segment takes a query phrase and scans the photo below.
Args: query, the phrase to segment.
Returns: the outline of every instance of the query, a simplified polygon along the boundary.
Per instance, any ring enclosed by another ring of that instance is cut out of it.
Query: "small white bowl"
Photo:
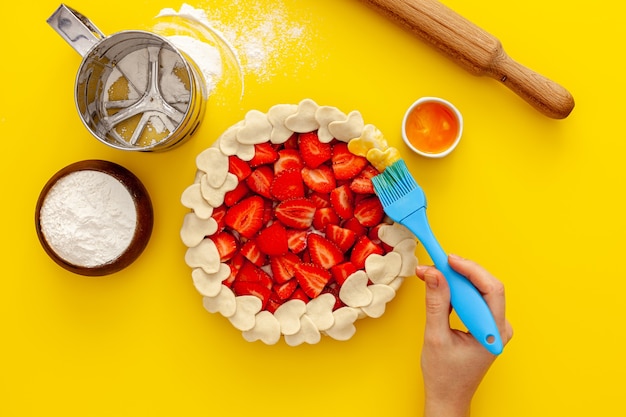
[[[404,116],[402,123],[402,136],[405,143],[410,149],[420,155],[431,158],[440,158],[445,156],[454,150],[460,141],[463,130],[463,119],[461,114],[456,107],[446,100],[435,97],[422,97],[413,103],[408,109]],[[444,116],[448,119],[448,123],[453,120],[458,127],[454,139],[443,149],[435,152],[417,148],[411,141],[407,132],[407,123],[414,112],[418,112],[427,104],[431,104],[439,106]]]

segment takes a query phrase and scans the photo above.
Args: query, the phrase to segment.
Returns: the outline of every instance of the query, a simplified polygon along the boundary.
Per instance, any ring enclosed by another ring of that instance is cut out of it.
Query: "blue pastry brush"
[[[451,303],[457,314],[470,333],[492,354],[497,355],[502,352],[503,344],[494,318],[488,306],[480,293],[469,280],[452,269],[448,263],[447,256],[431,230],[426,214],[426,201],[425,194],[411,175],[403,160],[398,160],[372,179],[375,191],[381,201],[385,211],[390,218],[408,228],[422,244],[428,253],[437,269],[442,272],[448,283],[451,294]]]

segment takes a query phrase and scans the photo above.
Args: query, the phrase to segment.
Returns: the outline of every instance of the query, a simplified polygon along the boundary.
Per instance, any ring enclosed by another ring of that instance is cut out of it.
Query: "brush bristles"
[[[386,168],[384,172],[372,178],[373,185],[383,205],[386,206],[401,198],[413,190],[418,186],[402,159],[395,162],[390,166]]]

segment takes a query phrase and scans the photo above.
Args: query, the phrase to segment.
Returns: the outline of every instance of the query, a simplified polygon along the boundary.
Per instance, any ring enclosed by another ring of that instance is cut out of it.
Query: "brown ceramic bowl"
[[[148,192],[139,179],[131,172],[118,164],[101,160],[84,160],[70,165],[62,169],[52,176],[42,189],[36,204],[35,217],[36,231],[40,242],[47,254],[60,266],[74,273],[89,276],[102,276],[117,272],[128,266],[136,260],[146,247],[151,235],[153,226],[153,208]],[[130,243],[124,251],[116,258],[105,263],[94,266],[75,265],[61,256],[55,251],[42,230],[41,219],[41,210],[49,192],[60,179],[76,171],[98,171],[110,175],[119,181],[127,190],[132,198],[136,211],[136,226]]]

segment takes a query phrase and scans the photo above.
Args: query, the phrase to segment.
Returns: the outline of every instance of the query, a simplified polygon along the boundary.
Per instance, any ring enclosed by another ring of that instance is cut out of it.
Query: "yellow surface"
[[[275,346],[246,342],[225,318],[205,312],[191,280],[178,234],[185,210],[179,203],[180,194],[193,179],[195,156],[251,108],[265,111],[275,103],[295,103],[308,96],[320,104],[337,106],[346,112],[356,109],[385,133],[392,145],[399,147],[428,196],[430,221],[445,249],[478,260],[507,284],[509,316],[516,335],[489,373],[474,400],[474,416],[618,415],[623,408],[623,295],[626,290],[622,261],[626,228],[623,188],[625,183],[622,100],[626,92],[615,54],[622,50],[624,7],[614,2],[576,8],[571,2],[534,0],[508,4],[493,0],[475,2],[448,0],[444,2],[498,37],[513,58],[566,86],[576,98],[576,107],[568,119],[559,121],[546,118],[493,79],[474,77],[357,1],[303,0],[266,1],[257,7],[228,0],[189,0],[193,6],[204,8],[226,26],[245,34],[246,25],[259,25],[273,5],[302,29],[303,40],[282,42],[269,74],[246,76],[244,98],[226,91],[211,99],[205,120],[196,136],[182,147],[162,154],[134,154],[111,149],[93,139],[82,125],[74,106],[73,85],[80,58],[45,22],[60,3],[42,0],[33,5],[12,1],[5,5],[0,34],[2,45],[0,112],[3,240],[0,291],[0,415],[128,416],[155,415],[266,416],[420,416],[423,399],[419,362],[423,324],[423,288],[418,279],[409,279],[382,318],[358,321],[356,336],[347,343],[324,339],[319,345],[290,348],[282,342]],[[143,181],[152,196],[155,213],[154,234],[144,254],[126,270],[105,278],[89,278],[71,274],[50,261],[39,244],[34,229],[34,207],[40,190],[55,172],[72,162],[94,158],[110,160],[129,168]],[[465,116],[465,133],[459,148],[443,160],[429,160],[409,154],[400,139],[400,123],[404,111],[418,96],[436,95],[452,101]],[[104,2],[75,0],[70,5],[89,17],[105,33],[150,27],[161,8],[181,6],[175,1],[111,0]]]

